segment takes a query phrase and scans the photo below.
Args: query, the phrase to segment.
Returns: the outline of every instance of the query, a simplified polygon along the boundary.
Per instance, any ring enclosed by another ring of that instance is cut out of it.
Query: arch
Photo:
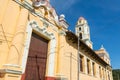
[[[80,40],[81,39],[83,39],[83,36],[81,32],[79,35]]]

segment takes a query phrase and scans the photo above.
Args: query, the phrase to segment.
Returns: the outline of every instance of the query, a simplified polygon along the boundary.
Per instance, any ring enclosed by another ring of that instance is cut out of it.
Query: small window
[[[80,21],[79,19],[79,23],[82,23],[81,19]]]
[[[100,78],[102,78],[101,67],[99,65],[99,74]]]
[[[110,80],[110,74],[108,72],[108,80]]]
[[[80,71],[83,72],[84,72],[84,56],[80,55]]]
[[[79,31],[81,31],[81,27],[79,27]]]
[[[95,64],[93,61],[92,66],[93,72],[93,76],[97,75],[96,74],[96,71]]]
[[[87,73],[90,74],[90,61],[91,60],[87,59]]]
[[[79,36],[80,39],[82,39],[82,33],[80,33]]]

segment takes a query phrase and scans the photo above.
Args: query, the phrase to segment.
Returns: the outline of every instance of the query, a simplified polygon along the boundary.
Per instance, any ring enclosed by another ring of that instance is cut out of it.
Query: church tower
[[[75,28],[75,32],[78,37],[79,35],[79,38],[85,42],[91,49],[92,47],[92,43],[90,39],[90,32],[88,24],[86,20],[82,17],[81,16],[78,20]]]
[[[102,44],[100,49],[95,51],[98,56],[104,60],[107,64],[111,65],[110,60],[109,54],[106,50]]]

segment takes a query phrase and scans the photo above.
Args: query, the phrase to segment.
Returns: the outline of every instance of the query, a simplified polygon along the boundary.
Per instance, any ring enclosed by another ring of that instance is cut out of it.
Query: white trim
[[[8,67],[12,67],[21,68],[21,66],[20,65],[12,64],[5,64],[2,66]]]
[[[48,57],[49,57],[48,63],[49,67],[48,68],[48,74],[46,75],[53,76],[54,75],[54,71],[55,61],[55,52],[56,40],[54,38],[52,41],[51,39],[50,46],[50,53],[48,53]]]
[[[22,71],[15,70],[7,69],[2,69],[1,68],[0,73],[4,73],[3,74],[5,73],[16,74],[22,74]]]
[[[30,44],[31,36],[32,32],[32,28],[30,24],[30,23],[29,21],[28,25],[26,33],[27,33],[27,37],[24,50],[22,62],[22,73],[26,72],[25,71],[26,66],[27,62],[28,53]]]
[[[25,45],[25,48],[22,61],[22,73],[26,72],[25,71],[27,60],[28,54],[30,43],[32,31],[35,30],[36,31],[50,40],[50,52],[48,54],[48,74],[45,75],[50,76],[54,76],[54,72],[55,60],[55,54],[56,40],[54,34],[47,31],[46,30],[45,26],[44,28],[39,27],[39,26],[36,21],[31,21],[28,23],[27,32],[26,30],[27,34],[27,37]]]

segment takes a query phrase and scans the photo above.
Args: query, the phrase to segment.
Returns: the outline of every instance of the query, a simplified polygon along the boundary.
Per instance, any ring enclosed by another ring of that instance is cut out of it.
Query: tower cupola
[[[81,16],[78,20],[77,25],[82,25],[87,23],[87,21],[82,17]]]
[[[107,52],[103,45],[102,44],[100,49],[95,51],[96,53],[96,55],[97,53],[99,57],[103,59],[106,63],[111,64],[110,61],[109,53]]]

